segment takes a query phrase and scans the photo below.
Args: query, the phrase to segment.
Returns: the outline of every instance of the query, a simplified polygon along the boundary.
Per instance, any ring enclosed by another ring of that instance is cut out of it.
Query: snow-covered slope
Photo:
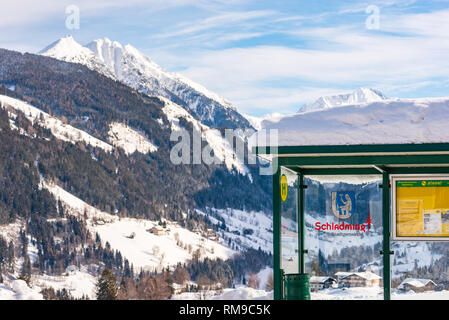
[[[122,148],[128,156],[136,151],[145,154],[149,152],[155,152],[158,148],[141,134],[128,126],[121,123],[114,122],[110,124],[109,137],[110,142],[115,146]]]
[[[240,210],[230,209],[220,209],[208,208],[207,211],[196,210],[199,214],[207,216],[211,221],[212,223],[220,226],[222,219],[225,223],[227,229],[220,232],[222,237],[229,246],[237,247],[242,249],[249,248],[258,249],[260,248],[267,252],[272,252],[273,245],[272,234],[272,218],[262,212],[248,212]]]
[[[315,111],[348,105],[356,105],[366,103],[381,101],[386,99],[386,96],[378,90],[369,88],[359,88],[351,93],[337,95],[331,96],[325,96],[318,98],[315,102],[305,105],[300,108],[299,112],[310,112]]]
[[[33,123],[37,122],[39,125],[49,129],[56,138],[73,143],[81,141],[109,152],[113,150],[113,146],[92,136],[85,132],[67,124],[55,117],[51,116],[47,113],[27,103],[17,99],[2,95],[0,95],[0,99],[1,107],[4,108],[9,107],[22,112],[27,118],[29,120]],[[12,129],[16,129],[20,131],[21,128],[16,128],[13,119],[16,116],[11,113],[10,114],[11,121],[10,121]]]
[[[274,121],[283,117],[285,115],[283,115],[279,113],[273,113],[260,117],[252,116],[245,114],[244,115],[254,128],[258,131],[264,128],[264,126],[265,122]]]
[[[61,120],[27,103],[17,99],[2,95],[0,95],[1,108],[5,108],[9,107],[15,110],[23,112],[27,119],[33,123],[37,122],[39,125],[49,129],[56,138],[73,143],[82,142],[102,149],[108,152],[112,151],[114,146],[122,148],[128,155],[136,151],[143,153],[153,152],[157,151],[157,147],[150,141],[140,133],[124,124],[115,122],[110,124],[109,138],[110,144],[94,137],[83,131],[65,123]],[[11,129],[17,130],[22,134],[27,134],[22,128],[18,128],[15,123],[16,114],[9,112]]]
[[[89,68],[114,78],[137,90],[149,95],[156,95],[165,97],[187,109],[207,125],[214,127],[247,128],[251,126],[247,120],[237,112],[233,105],[228,101],[197,83],[179,74],[167,72],[148,57],[129,44],[124,46],[117,42],[106,38],[95,40],[83,47],[70,36],[57,41],[40,52],[43,55],[70,62],[82,63]]]
[[[235,154],[233,147],[227,139],[223,138],[221,134],[217,129],[213,129],[197,120],[186,111],[185,109],[178,105],[163,97],[159,97],[165,104],[162,110],[165,114],[170,124],[172,131],[183,129],[178,121],[182,118],[191,123],[193,127],[197,132],[201,132],[202,137],[213,151],[216,158],[222,163],[224,163],[229,171],[235,170],[243,175],[247,175],[251,182],[252,178],[247,167],[243,162],[241,158],[240,160]]]
[[[109,242],[112,248],[120,251],[122,255],[132,263],[136,269],[159,270],[168,267],[175,266],[179,262],[183,263],[190,259],[195,252],[199,253],[201,259],[205,257],[227,259],[236,253],[222,244],[204,237],[200,234],[195,233],[181,227],[176,223],[167,222],[167,228],[161,228],[157,222],[143,219],[123,218],[109,214],[93,207],[55,184],[41,181],[41,188],[45,188],[64,204],[67,213],[81,218],[87,215],[87,223],[92,234],[98,233],[103,243]],[[162,230],[157,235],[148,231],[154,227]]]
[[[391,99],[359,105],[353,105],[307,113],[299,113],[283,117],[275,121],[266,122],[265,129],[278,129],[278,145],[345,145],[368,144],[396,144],[419,143],[432,143],[449,142],[449,132],[447,128],[449,109],[449,97],[442,98],[396,99]],[[256,145],[257,134],[251,137],[251,144]]]

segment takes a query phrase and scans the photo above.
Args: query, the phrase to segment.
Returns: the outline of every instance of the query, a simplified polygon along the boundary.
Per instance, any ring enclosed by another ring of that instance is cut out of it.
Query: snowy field
[[[200,298],[208,300],[273,300],[273,291],[268,292],[264,290],[260,290],[246,287],[239,287],[234,289],[225,289],[219,292],[184,293],[173,297],[174,300],[196,300]],[[383,292],[381,288],[348,288],[346,289],[327,289],[311,293],[311,300],[383,300]],[[431,292],[416,293],[410,292],[404,293],[398,292],[392,292],[391,297],[392,300],[449,300],[449,291],[435,291]]]
[[[123,218],[103,212],[93,207],[54,184],[41,182],[41,186],[48,190],[65,205],[67,213],[81,217],[86,213],[88,217],[87,224],[92,234],[99,233],[103,246],[108,242],[113,250],[119,250],[124,258],[128,259],[136,270],[144,269],[153,271],[183,263],[192,258],[193,253],[199,249],[201,259],[205,257],[227,259],[233,256],[236,252],[217,242],[211,240],[181,227],[175,223],[167,222],[167,228],[158,235],[148,232],[153,227],[160,228],[156,221],[131,218]]]
[[[166,228],[171,230],[166,234],[158,235],[151,234],[148,230],[158,223],[141,219],[123,218],[103,225],[96,225],[90,226],[91,230],[99,233],[103,246],[106,241],[110,243],[111,247],[117,250],[134,265],[135,270],[144,269],[152,270],[170,266],[175,266],[179,262],[183,263],[192,258],[193,252],[199,249],[202,257],[227,259],[236,253],[220,244],[189,231],[174,224],[169,224]],[[135,235],[133,239],[129,237],[133,232]],[[178,240],[182,243],[177,244]]]

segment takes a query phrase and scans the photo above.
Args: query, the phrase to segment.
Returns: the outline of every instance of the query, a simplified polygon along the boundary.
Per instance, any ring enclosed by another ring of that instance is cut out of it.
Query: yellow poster
[[[430,180],[420,179],[418,180],[396,180],[395,191],[396,199],[395,226],[394,224],[396,238],[407,237],[419,238],[434,237],[449,237],[449,180]]]
[[[287,178],[286,175],[283,174],[281,178],[281,185],[280,183],[281,189],[281,198],[283,202],[285,202],[287,198],[288,188]]]

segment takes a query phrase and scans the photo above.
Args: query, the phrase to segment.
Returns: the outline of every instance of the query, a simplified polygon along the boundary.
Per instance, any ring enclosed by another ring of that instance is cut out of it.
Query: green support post
[[[280,188],[280,166],[273,166],[274,173],[273,174],[273,255],[274,289],[274,300],[280,300],[283,298],[282,289],[282,281],[280,261],[281,253],[281,249],[280,245],[281,241],[280,237],[281,227],[281,217]],[[273,163],[278,163],[277,161],[273,161]]]
[[[305,271],[305,217],[304,194],[304,175],[300,173],[298,176],[298,205],[297,203],[298,209],[298,224],[299,238],[298,236],[299,244],[299,273],[304,275]]]
[[[390,294],[391,288],[391,264],[390,257],[391,253],[390,242],[390,235],[391,231],[390,222],[390,181],[388,172],[384,171],[382,174],[383,178],[382,185],[382,212],[383,234],[383,248],[382,252],[383,256],[383,276],[384,296],[384,300],[390,300],[391,296]]]
[[[306,252],[305,245],[305,211],[304,190],[306,187],[304,184],[304,175],[299,172],[298,177],[297,209],[298,237],[298,274],[290,274],[285,277],[286,279],[285,283],[286,299],[298,300],[310,300],[310,294],[309,275],[305,271],[305,256]]]

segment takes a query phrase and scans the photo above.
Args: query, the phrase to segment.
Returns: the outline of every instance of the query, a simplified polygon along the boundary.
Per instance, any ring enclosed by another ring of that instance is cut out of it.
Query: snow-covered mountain
[[[349,105],[355,105],[373,102],[382,101],[388,98],[381,92],[375,89],[367,88],[359,88],[351,93],[337,95],[331,96],[324,96],[319,98],[313,103],[306,104],[300,108],[299,112],[309,112],[321,110]]]
[[[243,128],[250,128],[251,125],[246,118],[241,115],[229,101],[210,91],[201,85],[177,73],[168,72],[138,50],[129,44],[124,46],[117,42],[106,38],[94,40],[85,46],[80,45],[70,35],[53,43],[41,51],[40,54],[69,62],[81,63],[93,70],[120,81],[129,86],[145,94],[165,97],[187,109],[196,117],[207,125],[212,127]]]
[[[56,41],[52,43],[38,53],[47,56],[56,58],[63,61],[82,64],[93,70],[95,70],[111,78],[115,79],[114,73],[98,58],[96,56],[92,51],[76,42],[72,36],[67,36]]]

